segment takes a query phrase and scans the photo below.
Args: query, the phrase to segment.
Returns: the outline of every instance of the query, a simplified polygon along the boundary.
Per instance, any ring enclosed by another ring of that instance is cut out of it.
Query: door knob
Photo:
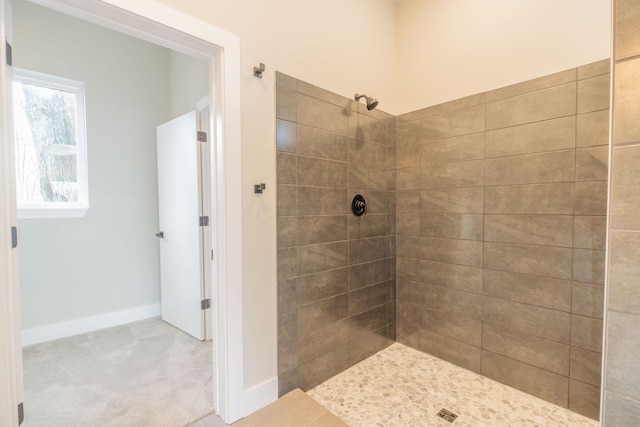
[[[159,238],[164,238],[164,232],[160,231],[161,232],[156,233],[156,236]]]

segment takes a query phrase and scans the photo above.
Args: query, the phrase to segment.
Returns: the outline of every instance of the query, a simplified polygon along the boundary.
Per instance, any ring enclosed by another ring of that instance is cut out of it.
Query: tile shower
[[[277,83],[279,376],[281,393],[296,387],[309,389],[395,340],[584,415],[597,419],[599,407],[607,182],[610,60],[606,60],[395,117],[375,110],[371,112],[349,100],[279,73]],[[361,192],[372,206],[365,217],[355,218],[348,210],[351,198]]]

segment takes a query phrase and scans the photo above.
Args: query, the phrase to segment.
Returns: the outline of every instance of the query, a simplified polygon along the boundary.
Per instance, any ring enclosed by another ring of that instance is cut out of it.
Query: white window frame
[[[76,148],[78,191],[78,201],[73,203],[37,202],[18,202],[18,219],[70,218],[83,218],[89,209],[88,178],[87,147],[85,93],[85,84],[82,82],[48,74],[17,68],[13,68],[13,80],[22,83],[31,84],[68,92],[75,94],[76,100]]]

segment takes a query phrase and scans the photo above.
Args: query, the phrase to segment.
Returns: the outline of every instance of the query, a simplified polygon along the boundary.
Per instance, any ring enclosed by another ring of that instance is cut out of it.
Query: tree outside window
[[[45,74],[16,69],[14,73],[13,93],[14,105],[16,182],[19,216],[24,218],[61,217],[75,217],[84,216],[88,207],[86,155],[86,139],[84,117],[84,83]]]

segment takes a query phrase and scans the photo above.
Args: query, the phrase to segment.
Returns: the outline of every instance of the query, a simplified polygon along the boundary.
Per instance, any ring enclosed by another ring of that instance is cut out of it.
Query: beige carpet
[[[213,411],[212,390],[212,344],[200,342],[158,319],[153,319],[27,347],[23,351],[24,358],[25,406],[26,424],[30,427],[107,427],[182,427]]]

